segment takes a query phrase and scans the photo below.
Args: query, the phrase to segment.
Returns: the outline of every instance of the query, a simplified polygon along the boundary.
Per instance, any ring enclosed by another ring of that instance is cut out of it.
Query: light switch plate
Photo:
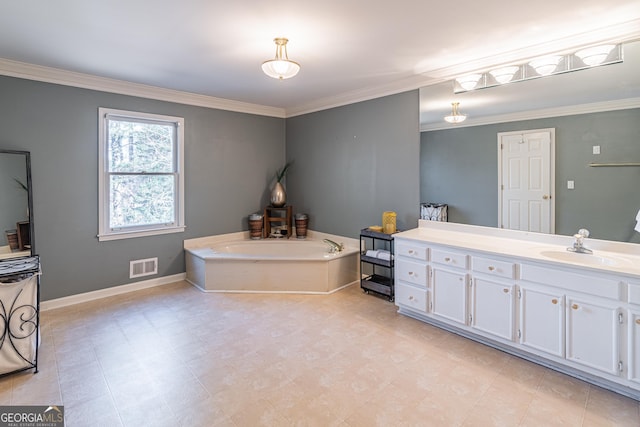
[[[599,145],[595,145],[594,147],[593,145],[593,154],[596,155],[600,154],[600,147]]]
[[[568,189],[572,189],[576,188],[574,186],[574,181],[572,180],[568,180],[567,183],[567,187]]]

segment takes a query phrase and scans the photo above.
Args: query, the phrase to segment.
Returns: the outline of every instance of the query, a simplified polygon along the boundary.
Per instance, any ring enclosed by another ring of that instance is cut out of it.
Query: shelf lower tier
[[[374,274],[361,279],[361,288],[368,291],[372,291],[382,295],[388,296],[390,300],[393,300],[393,279],[379,275]]]

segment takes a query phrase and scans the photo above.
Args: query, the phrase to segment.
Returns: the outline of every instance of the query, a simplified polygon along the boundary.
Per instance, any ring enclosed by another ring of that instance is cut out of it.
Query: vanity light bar
[[[534,58],[523,64],[502,66],[483,72],[474,72],[454,79],[454,93],[459,93],[543,77],[605,65],[623,62],[623,53],[622,44],[607,44],[580,49],[571,53],[563,54],[552,54]]]

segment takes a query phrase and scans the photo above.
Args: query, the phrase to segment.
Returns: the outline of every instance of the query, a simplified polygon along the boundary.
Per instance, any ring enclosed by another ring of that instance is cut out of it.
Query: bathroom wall
[[[556,233],[570,235],[583,227],[589,229],[594,238],[640,243],[640,234],[633,231],[636,214],[640,208],[640,167],[595,168],[587,166],[591,162],[640,162],[640,108],[597,113],[425,132],[421,133],[420,174],[420,197],[422,201],[449,203],[449,221],[497,227],[498,216],[497,133],[503,132],[547,128],[555,128],[556,144]],[[601,147],[601,155],[592,155],[592,148],[595,144]],[[567,180],[575,180],[575,190],[567,190]]]
[[[381,225],[382,211],[397,211],[397,228],[404,229],[416,227],[419,213],[419,99],[417,90],[286,119],[286,147],[287,159],[294,162],[287,177],[288,200],[296,212],[309,213],[310,229],[358,238],[359,230],[370,225]]]
[[[133,282],[129,276],[129,260],[159,257],[159,277],[185,272],[182,240],[213,234],[234,232],[247,229],[247,215],[261,209],[268,201],[268,189],[274,172],[285,160],[285,122],[281,119],[196,107],[7,77],[0,77],[0,145],[4,149],[27,150],[32,154],[35,230],[38,251],[42,258],[42,301]],[[98,157],[98,106],[185,117],[185,195],[186,232],[166,235],[102,242],[97,241],[98,217],[97,161]]]

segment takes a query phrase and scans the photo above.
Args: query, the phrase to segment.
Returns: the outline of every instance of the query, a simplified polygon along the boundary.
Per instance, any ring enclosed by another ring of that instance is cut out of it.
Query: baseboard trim
[[[40,303],[40,310],[45,311],[60,308],[104,298],[149,288],[154,287],[161,286],[185,280],[186,278],[186,273],[181,273],[173,275],[166,276],[108,288],[98,290],[45,301]]]

